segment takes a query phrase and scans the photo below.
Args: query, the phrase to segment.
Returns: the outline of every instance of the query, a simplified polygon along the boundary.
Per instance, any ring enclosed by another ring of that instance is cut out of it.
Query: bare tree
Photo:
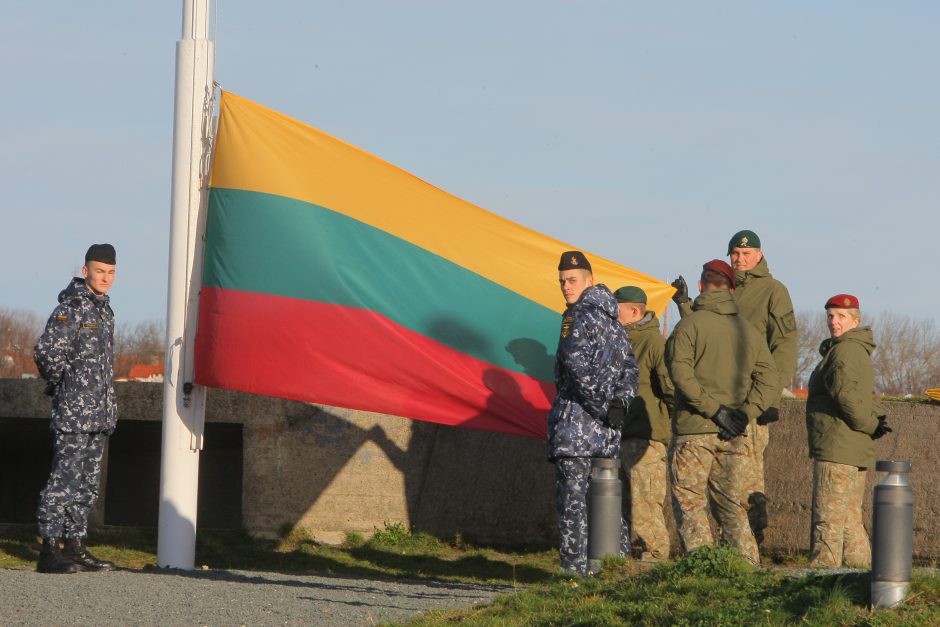
[[[794,386],[798,388],[806,388],[811,374],[821,357],[819,351],[820,344],[829,334],[826,323],[826,317],[824,312],[802,310],[796,313],[796,319],[798,330],[797,365],[794,377]]]
[[[43,329],[43,321],[38,314],[29,311],[0,307],[0,378],[18,378],[24,375],[38,375],[33,358],[33,350]],[[165,322],[153,320],[133,324],[129,323],[119,324],[115,331],[115,377],[126,377],[131,367],[138,364],[149,365],[161,365],[163,361],[163,346],[165,338]]]
[[[940,331],[933,319],[917,319],[890,311],[869,317],[863,313],[862,325],[872,326],[876,347],[872,356],[875,373],[876,391],[897,397],[908,394],[922,395],[927,388],[940,387]],[[798,387],[806,387],[811,373],[821,358],[818,351],[820,343],[829,336],[824,312],[801,311],[796,315],[799,332],[797,366],[795,380]]]
[[[940,334],[933,319],[916,319],[892,312],[884,312],[862,322],[873,327],[877,347],[873,355],[877,390],[889,395],[922,395],[926,389],[940,386]]]
[[[38,374],[33,359],[33,349],[41,333],[43,323],[40,316],[30,311],[0,307],[0,377],[7,378],[14,377],[18,378],[25,374],[30,375]]]
[[[114,371],[115,377],[126,377],[133,365],[159,365],[163,363],[165,334],[165,322],[161,320],[150,320],[133,324],[129,323],[119,324],[115,331],[114,345],[115,353],[115,364]]]

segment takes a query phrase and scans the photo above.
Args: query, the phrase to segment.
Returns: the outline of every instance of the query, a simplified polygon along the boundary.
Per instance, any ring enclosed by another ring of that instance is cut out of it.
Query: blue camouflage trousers
[[[586,577],[588,562],[588,534],[587,497],[591,468],[591,458],[560,458],[555,463],[556,497],[559,531],[559,554],[562,571]],[[626,523],[621,516],[620,556],[630,556],[630,534]]]
[[[68,433],[56,431],[54,435],[54,453],[49,477],[45,489],[41,491],[37,513],[40,536],[47,538],[84,538],[87,534],[87,524],[90,511],[98,499],[102,457],[107,437],[105,433]]]

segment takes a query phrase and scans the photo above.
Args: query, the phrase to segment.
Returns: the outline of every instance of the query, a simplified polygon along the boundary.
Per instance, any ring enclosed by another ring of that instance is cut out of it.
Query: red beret
[[[728,263],[719,259],[714,259],[702,265],[704,270],[709,270],[723,275],[728,278],[732,288],[736,286],[735,275],[734,271]]]
[[[853,308],[857,309],[860,308],[859,300],[856,296],[848,294],[838,294],[831,297],[826,303],[824,309],[834,308]]]

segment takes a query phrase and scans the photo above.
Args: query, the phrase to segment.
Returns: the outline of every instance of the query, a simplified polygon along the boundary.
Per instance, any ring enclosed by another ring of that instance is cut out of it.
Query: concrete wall
[[[206,421],[243,423],[244,433],[242,514],[245,528],[257,533],[273,534],[284,526],[303,526],[325,542],[339,541],[348,530],[367,534],[387,522],[402,522],[445,538],[459,534],[480,542],[507,544],[547,544],[555,541],[553,466],[546,462],[544,441],[441,426],[380,415],[216,390],[209,391]],[[802,401],[784,401],[781,421],[772,426],[767,462],[767,483],[771,522],[764,542],[767,549],[785,551],[808,548],[813,468],[807,454]],[[914,547],[916,555],[937,559],[940,555],[940,490],[932,479],[940,454],[936,444],[940,430],[940,404],[888,403],[889,421],[895,431],[876,443],[878,459],[912,460],[915,498]],[[50,404],[37,381],[0,380],[0,417],[47,419]],[[125,383],[117,385],[121,420],[161,420],[161,385]],[[871,520],[869,490],[864,518]]]

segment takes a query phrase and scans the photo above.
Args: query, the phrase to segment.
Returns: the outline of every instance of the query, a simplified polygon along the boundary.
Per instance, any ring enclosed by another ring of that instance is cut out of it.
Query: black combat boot
[[[64,557],[59,547],[59,538],[43,538],[40,553],[37,562],[37,571],[43,573],[73,573],[78,572],[82,569],[72,561]]]
[[[87,551],[85,544],[84,538],[66,538],[63,555],[66,559],[70,560],[84,570],[113,570],[115,567],[114,563],[97,559]]]

